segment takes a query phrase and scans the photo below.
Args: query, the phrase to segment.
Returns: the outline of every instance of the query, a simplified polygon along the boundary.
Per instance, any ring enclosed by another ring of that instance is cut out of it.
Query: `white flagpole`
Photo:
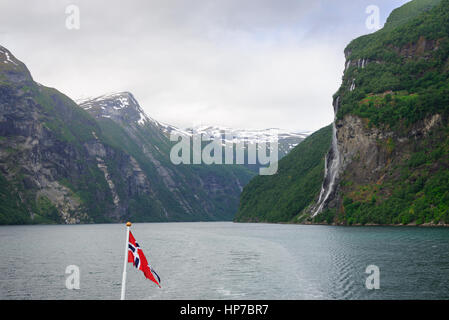
[[[128,222],[126,224],[126,245],[125,250],[124,265],[122,279],[121,296],[121,300],[125,300],[125,296],[126,280],[126,271],[128,260],[128,250],[129,236],[129,232],[131,224],[132,223]]]

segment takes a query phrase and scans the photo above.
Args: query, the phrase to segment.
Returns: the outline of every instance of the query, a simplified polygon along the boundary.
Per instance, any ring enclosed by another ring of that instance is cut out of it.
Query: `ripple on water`
[[[162,290],[146,279],[140,273],[129,266],[127,282],[127,298],[136,299],[449,299],[449,228],[338,227],[255,224],[211,223],[140,224],[133,224],[133,232],[151,263],[162,279]],[[0,284],[0,299],[118,299],[120,295],[124,232],[122,225],[83,225],[77,226],[26,226],[0,227]],[[65,290],[65,267],[72,264],[79,265],[81,274],[81,290]],[[381,290],[370,291],[365,288],[366,267],[372,264],[379,266],[381,273]]]

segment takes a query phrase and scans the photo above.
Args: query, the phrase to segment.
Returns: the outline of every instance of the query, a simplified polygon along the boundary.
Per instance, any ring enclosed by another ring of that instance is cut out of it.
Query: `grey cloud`
[[[331,122],[333,117],[331,103],[332,95],[339,87],[344,63],[343,48],[353,37],[369,32],[364,26],[366,5],[378,4],[384,19],[391,10],[406,1],[324,0],[313,1],[287,0],[253,0],[191,1],[171,0],[157,1],[41,0],[37,1],[13,0],[0,2],[0,43],[8,48],[29,67],[36,81],[59,89],[73,98],[99,95],[113,91],[132,91],[147,113],[158,120],[183,127],[198,123],[257,128],[274,127],[296,130],[315,130]],[[65,28],[65,7],[69,4],[79,5],[81,13],[81,30],[71,32]]]

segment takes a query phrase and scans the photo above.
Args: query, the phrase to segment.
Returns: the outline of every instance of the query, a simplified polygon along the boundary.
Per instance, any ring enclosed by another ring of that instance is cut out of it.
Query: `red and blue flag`
[[[143,272],[146,278],[152,281],[156,284],[161,288],[160,283],[160,278],[158,275],[148,262],[143,252],[130,231],[129,231],[128,254],[128,262],[133,263],[134,267],[135,267]]]

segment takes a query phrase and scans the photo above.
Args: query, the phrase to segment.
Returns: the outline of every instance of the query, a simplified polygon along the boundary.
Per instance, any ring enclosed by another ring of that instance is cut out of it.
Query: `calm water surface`
[[[449,299],[449,228],[379,227],[344,227],[221,223],[159,223],[133,224],[132,231],[147,257],[162,279],[162,290],[145,279],[140,271],[128,266],[127,299]],[[119,299],[125,242],[125,225],[109,224],[105,225],[43,226],[0,226],[0,299]],[[65,286],[66,277],[65,270],[68,265],[77,265],[80,269],[80,290],[68,290]],[[366,267],[373,264],[380,268],[380,290],[365,289]]]

